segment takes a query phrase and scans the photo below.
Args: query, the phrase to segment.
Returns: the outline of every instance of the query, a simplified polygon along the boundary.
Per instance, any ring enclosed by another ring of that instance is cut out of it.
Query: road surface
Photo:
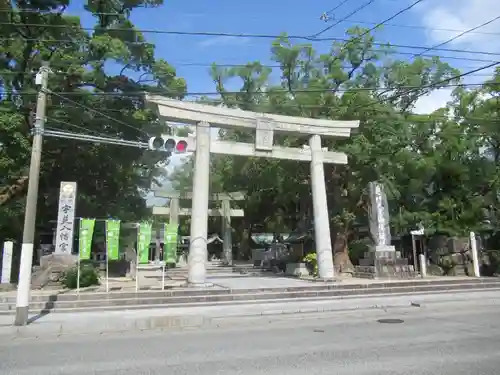
[[[242,318],[222,321],[218,327],[179,332],[148,331],[135,333],[91,335],[59,338],[0,340],[0,374],[5,375],[78,375],[82,374],[131,375],[212,375],[260,374],[313,375],[319,374],[334,375],[469,375],[473,374],[496,375],[500,374],[500,305],[494,303],[480,305],[463,303],[446,305],[359,312],[344,312],[278,317]],[[378,322],[379,319],[399,319],[404,321],[393,324]]]

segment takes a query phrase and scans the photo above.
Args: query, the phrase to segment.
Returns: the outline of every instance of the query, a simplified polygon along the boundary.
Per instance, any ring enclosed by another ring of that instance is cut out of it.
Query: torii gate
[[[235,192],[231,193],[215,193],[211,195],[210,200],[221,202],[221,209],[208,209],[208,216],[222,216],[222,225],[223,263],[227,265],[232,265],[232,236],[231,217],[244,217],[244,210],[240,209],[231,209],[231,201],[240,201],[244,200],[246,196],[244,192]],[[180,208],[180,200],[191,200],[194,195],[190,192],[186,192],[164,191],[159,189],[154,191],[155,197],[170,198],[169,207],[153,206],[152,215],[169,215],[170,219],[170,223],[179,223],[178,216],[192,216],[192,210],[188,208]]]
[[[145,95],[149,105],[155,108],[161,120],[191,124],[196,126],[196,144],[193,150],[187,151],[195,151],[195,161],[193,181],[192,217],[190,233],[191,238],[188,261],[189,266],[188,282],[197,285],[206,285],[207,232],[210,164],[210,153],[256,157],[266,157],[311,162],[311,183],[313,203],[315,239],[319,276],[323,279],[333,279],[335,273],[334,269],[324,172],[324,163],[347,164],[347,155],[322,149],[321,136],[334,137],[350,137],[351,129],[359,127],[359,121],[336,121],[279,115],[231,109],[169,99],[165,97],[154,95]],[[210,126],[224,128],[243,128],[256,130],[255,144],[215,140],[211,139]],[[291,148],[273,145],[274,132],[295,133],[301,135],[310,135],[309,148]]]

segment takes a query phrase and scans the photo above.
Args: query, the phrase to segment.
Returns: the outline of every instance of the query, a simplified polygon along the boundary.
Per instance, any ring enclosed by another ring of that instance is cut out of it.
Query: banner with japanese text
[[[177,261],[178,232],[178,225],[170,223],[165,225],[164,238],[164,254],[163,258],[166,263],[176,263]]]
[[[92,240],[94,231],[95,223],[95,219],[80,219],[79,242],[79,256],[81,260],[89,260],[91,256]]]
[[[145,264],[149,262],[149,252],[151,241],[152,224],[148,222],[143,222],[139,224],[138,231],[137,247],[139,264]]]
[[[110,220],[106,220],[106,238],[107,260],[119,260],[119,248],[120,226],[120,220],[108,219]]]

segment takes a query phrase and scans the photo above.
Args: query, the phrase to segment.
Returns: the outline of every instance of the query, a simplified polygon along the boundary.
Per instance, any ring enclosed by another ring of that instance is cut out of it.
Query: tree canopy
[[[144,105],[143,91],[153,92],[181,99],[186,91],[186,81],[176,76],[175,69],[164,60],[155,58],[155,48],[131,22],[129,16],[134,9],[147,6],[154,9],[162,4],[162,0],[138,0],[88,1],[84,10],[94,16],[95,24],[90,28],[83,28],[79,17],[65,14],[70,0],[30,1],[21,0],[14,2],[0,0],[0,89],[0,141],[2,149],[0,160],[0,228],[2,236],[17,238],[21,232],[31,144],[30,132],[33,125],[36,96],[35,76],[44,62],[48,63],[51,69],[47,110],[46,128],[132,140],[146,140],[148,135],[159,131],[160,123]],[[137,149],[62,139],[46,138],[44,142],[40,182],[40,198],[38,206],[38,224],[44,226],[55,218],[60,180],[76,181],[78,185],[77,216],[104,218],[112,216],[127,220],[133,220],[149,215],[142,194],[163,171],[155,165],[163,156]]]
[[[348,139],[323,138],[323,147],[348,153],[348,165],[327,165],[325,172],[335,257],[338,265],[349,267],[348,246],[350,241],[366,236],[367,220],[367,186],[370,181],[382,181],[388,194],[393,233],[406,233],[421,222],[427,231],[459,235],[471,230],[496,230],[499,216],[500,161],[499,100],[500,69],[479,87],[468,86],[459,70],[437,57],[430,58],[417,55],[409,59],[395,59],[392,47],[376,42],[376,33],[355,26],[347,31],[347,41],[333,42],[329,51],[318,51],[310,44],[295,43],[284,34],[270,45],[270,55],[280,68],[278,80],[272,69],[258,61],[230,68],[214,63],[210,71],[218,96],[198,99],[203,103],[263,112],[337,120],[360,120],[360,128]],[[128,17],[138,7],[156,8],[162,4],[162,0],[138,0],[88,1],[84,10],[93,16],[94,26],[83,28],[79,17],[67,14],[68,0],[35,1],[19,0],[15,2],[0,0],[0,217],[0,235],[17,239],[21,233],[37,90],[35,76],[44,62],[48,62],[51,70],[46,121],[46,128],[141,141],[165,127],[145,105],[143,92],[151,92],[180,99],[187,95],[187,84],[167,61],[155,57],[155,48]],[[118,217],[124,220],[136,220],[151,214],[145,205],[144,194],[165,171],[157,165],[164,156],[138,149],[46,137],[44,141],[37,222],[39,229],[55,218],[60,180],[78,181],[77,216]],[[287,231],[308,229],[313,218],[308,164],[260,158],[211,156],[211,185],[213,191],[246,191],[249,197],[243,204],[246,218],[234,222],[243,242],[254,230]],[[444,107],[425,115],[414,113],[418,98],[443,88],[453,89],[452,100]],[[169,177],[176,188],[190,190],[192,163],[188,162]],[[220,131],[221,139],[252,142],[254,136],[246,131]],[[309,141],[304,137],[279,135],[276,142],[291,147],[300,147]],[[240,88],[234,91],[227,89],[232,82],[240,82]]]
[[[351,267],[347,251],[349,241],[365,236],[368,223],[367,189],[369,181],[379,181],[384,184],[390,202],[392,233],[407,233],[421,223],[428,233],[445,233],[449,235],[462,235],[468,231],[494,229],[498,214],[498,120],[498,85],[500,70],[481,87],[469,88],[461,78],[461,72],[439,58],[415,57],[412,61],[394,60],[391,47],[376,43],[375,36],[358,27],[348,30],[349,41],[333,44],[329,52],[319,53],[309,44],[294,44],[284,35],[273,42],[271,48],[272,59],[280,65],[280,80],[272,84],[271,69],[256,61],[237,68],[223,68],[214,63],[211,72],[220,99],[202,98],[203,102],[235,108],[288,115],[339,120],[360,120],[360,128],[348,139],[331,139],[323,136],[323,147],[348,153],[348,165],[325,165],[326,185],[336,263],[341,266]],[[245,220],[239,232],[263,225],[268,231],[288,231],[309,227],[312,215],[308,164],[260,158],[245,158],[212,156],[212,188],[221,191],[248,190],[249,198],[245,203]],[[427,115],[417,115],[414,111],[418,98],[446,87],[453,87],[452,99],[447,106]],[[246,131],[220,131],[223,139],[250,141],[253,136]],[[189,183],[190,165],[176,171],[173,177],[180,189]],[[309,141],[304,137],[279,136],[277,142],[283,145],[299,147]],[[240,81],[241,87],[237,92],[226,90],[228,81]]]

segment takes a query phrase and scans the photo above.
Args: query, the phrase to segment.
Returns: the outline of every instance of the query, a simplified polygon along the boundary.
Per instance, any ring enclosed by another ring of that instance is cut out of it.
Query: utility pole
[[[46,104],[49,70],[48,64],[44,63],[37,75],[36,83],[41,85],[37,100],[36,117],[33,132],[33,138],[29,176],[26,204],[20,266],[16,305],[16,312],[14,325],[19,326],[23,326],[27,324],[28,318],[31,282],[32,263],[34,247],[34,240],[39,182],[40,166],[42,149],[43,133],[46,113]]]

